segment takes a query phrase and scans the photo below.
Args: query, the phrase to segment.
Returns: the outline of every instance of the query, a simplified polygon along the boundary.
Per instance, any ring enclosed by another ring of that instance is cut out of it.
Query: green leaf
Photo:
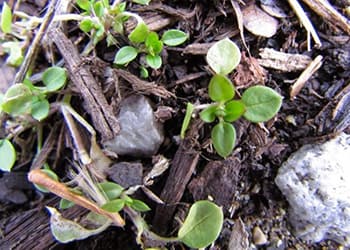
[[[0,25],[1,29],[5,34],[7,33],[11,33],[12,29],[11,27],[12,23],[12,14],[11,9],[7,4],[6,2],[3,2],[3,5],[1,15],[1,21]]]
[[[151,209],[147,204],[140,200],[134,199],[133,200],[130,206],[130,207],[137,211],[141,212],[145,212],[151,210]]]
[[[98,2],[94,3],[93,8],[95,13],[97,17],[103,17],[104,13],[104,9],[103,2],[101,1],[96,1]]]
[[[151,0],[132,0],[132,2],[137,3],[143,5],[148,5],[149,4]]]
[[[242,101],[246,107],[246,111],[243,116],[248,120],[254,122],[263,122],[269,120],[276,115],[280,108],[282,104],[282,97],[277,92],[272,89],[268,87],[262,86],[253,86],[244,91],[242,97]]]
[[[51,232],[55,239],[61,243],[67,243],[76,240],[80,240],[102,232],[108,228],[111,223],[110,221],[106,221],[106,223],[95,229],[87,229],[83,227],[77,223],[71,220],[65,219],[55,208],[46,206],[47,210],[48,209],[51,215],[50,218],[50,226]]]
[[[90,1],[88,0],[76,0],[77,5],[82,9],[86,11],[89,11],[90,9]]]
[[[225,158],[231,154],[235,145],[236,137],[236,133],[235,129],[232,124],[225,122],[221,122],[216,125],[213,128],[211,132],[211,136],[213,143],[213,145],[218,154],[224,158]]]
[[[31,106],[32,106],[31,111],[32,117],[39,121],[41,121],[47,117],[49,113],[50,105],[48,101],[49,100],[44,99],[42,100],[34,101]]]
[[[123,191],[124,189],[123,187],[118,184],[117,184],[113,182],[101,182],[103,183],[99,183],[98,186],[106,195],[108,199],[109,200],[113,200],[119,197]]]
[[[222,209],[215,204],[209,201],[204,200],[196,202],[192,205],[188,214],[183,224],[178,233],[178,239],[188,246],[192,248],[204,248],[208,246],[217,239],[219,235],[222,228],[223,222],[223,214]]]
[[[33,95],[29,88],[23,84],[13,84],[7,91],[4,96],[3,101],[1,107],[3,111],[14,116],[21,115],[25,114],[30,112],[32,101]]]
[[[21,45],[19,42],[6,42],[2,44],[3,47],[5,52],[9,54],[8,58],[6,59],[6,63],[11,66],[16,67],[20,66],[22,63],[24,58]]]
[[[12,144],[9,140],[5,139],[1,139],[0,142],[0,170],[3,171],[11,171],[12,168],[16,160],[16,151]]]
[[[67,209],[74,206],[75,204],[75,203],[68,200],[62,198],[60,201],[59,206],[60,209]]]
[[[159,40],[159,38],[158,34],[154,32],[150,32],[147,37],[145,43],[145,45],[147,49],[149,54],[153,55],[153,56],[158,54],[162,51],[163,47],[163,42]]]
[[[44,71],[43,75],[42,76],[42,80],[46,87],[48,91],[52,92],[57,90],[63,87],[66,82],[67,78],[67,74],[65,69],[61,68],[62,67],[53,66]]]
[[[141,78],[148,78],[149,77],[149,73],[147,69],[143,66],[140,66],[140,74]]]
[[[205,122],[210,123],[214,121],[216,117],[216,111],[218,107],[216,106],[218,105],[212,105],[214,106],[209,106],[209,107],[200,112],[200,118]]]
[[[101,23],[95,23],[95,30],[93,36],[93,44],[95,45],[105,37],[105,29],[103,24]]]
[[[223,117],[226,122],[232,122],[240,118],[244,113],[246,109],[245,110],[245,106],[243,102],[239,100],[233,100],[225,104],[225,116]]]
[[[135,28],[129,35],[128,37],[131,42],[136,43],[141,43],[145,41],[148,35],[149,31],[148,27],[144,22],[140,22]]]
[[[123,65],[127,64],[136,58],[138,53],[137,49],[131,46],[125,46],[121,48],[117,53],[114,60],[114,63],[119,65]]]
[[[230,80],[225,76],[221,75],[214,75],[211,79],[208,88],[208,92],[209,96],[213,101],[224,102],[230,100],[234,97],[235,92],[234,91],[234,87]]]
[[[227,75],[235,68],[236,68],[240,61],[241,55],[240,51],[236,44],[226,37],[225,39],[221,40],[213,45],[208,51],[206,58],[209,65],[214,71],[217,74]]]
[[[133,199],[131,198],[127,195],[123,195],[122,199],[123,199],[126,205],[129,206],[133,203]]]
[[[42,173],[43,172],[49,177],[54,180],[58,181],[58,175],[57,177],[56,173],[49,169],[41,169]],[[49,193],[50,191],[43,187],[39,185],[35,184],[33,185],[40,191],[45,193]]]
[[[194,105],[191,103],[187,103],[186,112],[185,117],[183,121],[181,130],[180,135],[180,136],[183,140],[185,137],[185,133],[189,125],[194,109]]]
[[[108,202],[101,206],[101,208],[109,212],[114,213],[118,212],[122,210],[125,204],[124,200],[120,199],[115,199]]]
[[[148,54],[147,56],[146,54],[146,61],[149,66],[154,69],[159,69],[161,67],[162,63],[162,58],[158,55],[153,56]]]
[[[183,43],[188,39],[188,35],[184,32],[176,29],[172,29],[167,31],[162,35],[161,41],[162,39],[163,43],[169,46],[177,46]]]
[[[85,19],[83,20],[79,23],[79,27],[82,31],[87,33],[91,31],[94,27],[95,24],[94,24],[93,20],[89,19]]]

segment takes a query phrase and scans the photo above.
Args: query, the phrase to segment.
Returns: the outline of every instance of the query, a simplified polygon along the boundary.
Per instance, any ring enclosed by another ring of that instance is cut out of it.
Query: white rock
[[[331,239],[346,246],[350,246],[350,166],[349,162],[350,148],[350,135],[342,134],[339,136],[321,145],[306,145],[301,148],[286,161],[279,170],[275,182],[279,188],[286,197],[290,205],[289,212],[289,216],[290,222],[294,228],[296,236],[308,241],[314,242],[318,242],[325,239]]]
[[[127,98],[121,103],[120,111],[118,117],[121,129],[118,135],[114,138],[104,143],[105,148],[121,155],[142,156],[151,156],[156,153],[162,143],[164,138],[162,124],[156,121],[152,108],[149,101],[146,97],[139,95],[135,95]]]

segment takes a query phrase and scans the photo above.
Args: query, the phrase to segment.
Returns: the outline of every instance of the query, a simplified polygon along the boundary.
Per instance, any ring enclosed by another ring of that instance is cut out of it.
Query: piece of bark
[[[50,249],[55,246],[59,245],[52,235],[50,230],[49,221],[49,216],[44,209],[39,210],[37,209],[31,209],[33,210],[26,211],[20,214],[16,214],[0,221],[1,231],[0,249],[10,249],[15,250],[28,249],[35,250]],[[87,211],[76,206],[76,207],[63,211],[63,217],[73,219],[85,215]],[[53,206],[57,206],[58,202],[58,198],[54,198],[46,202],[46,205]]]
[[[158,85],[154,82],[148,82],[140,79],[136,76],[125,70],[119,69],[114,69],[114,70],[118,76],[119,76],[131,84],[132,88],[136,91],[139,91],[148,94],[152,94],[160,97],[163,98],[175,97],[175,95],[167,90],[162,86]]]
[[[195,200],[207,199],[209,195],[213,198],[214,202],[220,206],[222,206],[227,210],[229,209],[232,203],[233,196],[239,179],[239,172],[241,168],[241,164],[238,158],[234,157],[227,158],[229,159],[218,161],[213,161],[208,163],[199,177],[196,178],[191,181],[188,187],[193,196]]]
[[[194,121],[191,127],[191,131],[188,132],[188,137],[181,142],[179,147],[174,157],[167,180],[160,197],[165,205],[157,205],[156,212],[153,221],[153,227],[157,232],[161,234],[165,234],[172,219],[176,208],[177,204],[181,199],[188,183],[197,164],[199,159],[199,153],[194,147],[192,140],[194,134],[198,133],[199,128],[199,124],[203,122],[199,121]]]
[[[348,34],[350,35],[350,22],[347,18],[343,16],[335,9],[332,6],[327,0],[303,0],[303,2],[307,4],[310,8],[312,10],[322,17],[325,20],[331,24],[343,30]]]
[[[120,128],[118,122],[111,106],[107,102],[100,85],[97,82],[86,65],[85,66],[76,48],[70,40],[65,35],[60,29],[53,29],[49,31],[49,36],[56,45],[65,61],[65,66],[68,70],[69,76],[76,89],[79,89],[86,105],[87,111],[91,117],[95,128],[100,132],[103,141],[114,138],[113,137],[118,133]]]
[[[305,55],[297,54],[284,53],[284,52],[277,51],[273,49],[268,48],[264,48],[260,50],[259,54],[261,58],[262,59],[258,59],[259,64],[264,67],[271,68],[285,72],[291,72],[304,70],[309,64],[312,60],[309,56]]]
[[[194,43],[189,45],[188,45],[184,48],[183,52],[184,54],[201,55],[206,55],[209,49],[214,43]]]

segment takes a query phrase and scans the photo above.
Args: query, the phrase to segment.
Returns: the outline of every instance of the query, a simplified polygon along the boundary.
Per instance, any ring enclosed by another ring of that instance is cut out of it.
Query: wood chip
[[[291,100],[295,98],[296,94],[297,95],[308,80],[322,65],[322,61],[323,57],[320,55],[314,59],[302,73],[297,80],[293,85],[291,88],[290,94],[290,98]]]
[[[305,55],[295,54],[291,54],[278,51],[268,48],[263,48],[265,49],[261,49],[259,54],[261,57],[261,59],[258,59],[259,64],[264,67],[271,68],[285,72],[293,72],[303,70],[309,65],[312,60],[309,56]]]
[[[249,248],[249,235],[247,231],[245,230],[245,226],[243,222],[240,217],[239,218],[235,220],[232,230],[229,242],[228,250],[248,250]]]

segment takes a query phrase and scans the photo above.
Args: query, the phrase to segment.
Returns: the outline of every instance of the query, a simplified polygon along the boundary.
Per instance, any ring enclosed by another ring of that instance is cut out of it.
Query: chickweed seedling
[[[214,44],[208,51],[206,58],[209,65],[214,72],[214,74],[209,83],[208,90],[209,97],[214,103],[206,105],[200,105],[198,108],[206,107],[200,113],[200,118],[205,122],[210,123],[216,120],[219,122],[212,128],[211,134],[211,138],[215,149],[219,155],[225,158],[231,154],[234,148],[236,139],[236,132],[234,127],[231,123],[237,120],[242,116],[249,121],[256,123],[267,121],[276,115],[280,108],[282,103],[282,97],[271,88],[263,86],[254,86],[249,88],[244,91],[240,100],[234,98],[235,94],[235,90],[231,80],[226,76],[236,68],[240,61],[241,54],[237,45],[227,38]],[[193,112],[196,108],[192,104],[188,104],[186,113],[181,132],[181,137],[184,138],[186,130]]]

